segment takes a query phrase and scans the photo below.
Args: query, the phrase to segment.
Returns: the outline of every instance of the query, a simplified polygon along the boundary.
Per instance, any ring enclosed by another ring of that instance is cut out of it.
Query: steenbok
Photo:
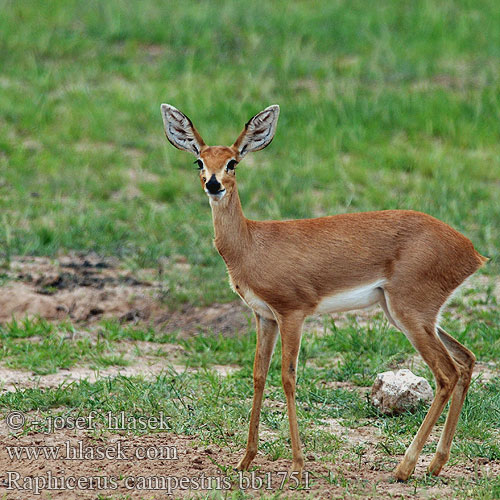
[[[249,120],[232,146],[207,146],[189,118],[173,106],[162,103],[161,110],[167,138],[176,148],[192,153],[196,158],[202,187],[208,196],[212,212],[216,248],[226,263],[232,288],[254,312],[257,326],[257,343],[254,366],[254,393],[246,451],[237,468],[247,470],[257,453],[259,420],[266,377],[279,330],[282,344],[282,382],[287,401],[293,459],[292,471],[301,475],[304,463],[297,423],[295,396],[297,363],[304,320],[308,315],[352,310],[380,304],[390,323],[403,332],[431,369],[436,381],[435,398],[422,424],[394,474],[398,480],[407,480],[412,473],[426,440],[448,401],[452,397],[449,413],[429,471],[437,476],[448,459],[455,429],[471,379],[475,356],[438,325],[440,311],[455,289],[487,261],[474,248],[470,240],[446,224],[426,214],[405,210],[393,210],[345,214],[309,219],[285,221],[254,221],[244,217],[237,189],[235,168],[247,154],[265,148],[273,140],[279,115],[279,105],[269,106]]]

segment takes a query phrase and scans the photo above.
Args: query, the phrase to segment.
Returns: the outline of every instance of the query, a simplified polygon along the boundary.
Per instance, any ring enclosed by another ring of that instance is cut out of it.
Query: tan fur
[[[296,367],[304,318],[313,313],[322,300],[352,293],[371,283],[379,288],[370,296],[378,300],[392,324],[404,332],[431,369],[436,379],[436,397],[422,425],[395,474],[398,479],[405,480],[411,475],[418,457],[435,423],[453,393],[453,400],[436,455],[430,466],[430,472],[438,474],[447,459],[457,421],[470,381],[474,359],[473,354],[437,326],[438,313],[454,290],[486,261],[467,238],[446,224],[426,214],[405,210],[395,210],[337,215],[312,219],[285,221],[255,221],[244,218],[239,198],[234,170],[226,170],[229,160],[241,161],[238,145],[245,141],[245,129],[232,147],[206,146],[194,128],[191,133],[200,138],[201,151],[199,157],[205,165],[200,175],[203,188],[212,174],[226,191],[222,199],[211,198],[216,247],[227,265],[233,289],[253,308],[256,317],[258,342],[254,368],[254,398],[246,453],[238,467],[247,470],[257,451],[259,418],[264,384],[278,329],[282,340],[282,380],[287,400],[293,456],[292,469],[300,474],[304,463],[298,431],[295,404]]]

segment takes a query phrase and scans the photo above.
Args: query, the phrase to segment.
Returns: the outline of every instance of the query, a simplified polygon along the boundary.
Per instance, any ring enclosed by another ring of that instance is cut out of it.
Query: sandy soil
[[[98,494],[110,494],[114,498],[142,498],[146,499],[175,498],[198,492],[196,480],[204,491],[236,489],[246,486],[245,491],[253,496],[278,491],[284,473],[289,469],[290,461],[281,459],[273,462],[260,454],[256,457],[254,474],[246,473],[242,477],[232,469],[241,455],[214,445],[202,446],[193,436],[177,436],[166,432],[137,436],[122,434],[98,434],[92,437],[83,432],[64,429],[54,434],[32,433],[24,436],[0,435],[0,494],[6,493],[8,499],[49,498],[70,500],[79,498],[91,499],[98,498]],[[376,450],[377,439],[372,428],[360,428],[355,432],[334,424],[331,429],[342,435],[347,447],[353,438],[366,449],[360,459],[343,459],[336,463],[322,462],[313,455],[306,456],[305,490],[293,493],[293,481],[284,486],[284,495],[300,498],[307,492],[318,498],[350,497],[356,493],[362,498],[452,498],[452,490],[447,482],[462,477],[494,477],[500,473],[500,463],[475,462],[467,466],[445,467],[441,479],[433,485],[423,487],[395,482],[390,475],[397,457],[383,458]],[[58,458],[10,458],[8,446],[50,447],[59,454]],[[421,478],[430,459],[430,455],[422,455],[414,475]],[[34,496],[37,485],[42,490],[40,496]],[[79,477],[82,487],[73,489]],[[47,490],[40,487],[50,485],[57,489]],[[108,458],[94,458],[100,453]]]
[[[1,271],[7,278],[5,283],[0,289],[0,324],[13,320],[36,316],[51,320],[61,321],[67,319],[75,323],[92,324],[104,318],[115,318],[124,323],[149,323],[163,331],[180,331],[184,336],[210,330],[228,335],[247,328],[251,312],[242,303],[216,304],[208,308],[188,306],[179,311],[170,311],[165,296],[165,292],[155,270],[143,270],[135,274],[121,267],[119,262],[110,258],[105,259],[91,254],[66,256],[53,260],[41,257],[23,257],[13,258],[9,269]]]
[[[240,487],[253,496],[278,491],[284,474],[289,468],[290,460],[272,461],[260,454],[256,457],[254,474],[246,473],[241,476],[233,470],[241,454],[214,445],[202,446],[194,437],[160,433],[137,436],[122,434],[103,434],[92,437],[82,431],[62,430],[55,434],[30,433],[24,436],[0,435],[0,494],[7,494],[6,498],[23,500],[27,498],[56,499],[97,499],[99,494],[109,494],[115,499],[127,494],[127,498],[144,499],[176,498],[199,492],[235,490]],[[308,492],[315,498],[350,498],[357,493],[362,498],[452,498],[452,489],[447,483],[451,480],[472,475],[494,477],[500,473],[500,463],[479,462],[464,466],[445,467],[441,479],[436,484],[423,487],[395,482],[390,473],[397,457],[383,458],[376,449],[377,440],[371,427],[348,431],[343,438],[347,447],[351,443],[351,434],[356,436],[356,443],[366,447],[360,460],[344,459],[338,463],[322,462],[313,455],[306,456],[305,490],[295,492],[292,488],[294,481],[284,486],[284,495],[299,498]],[[7,446],[52,447],[52,451],[59,454],[58,458],[10,458]],[[414,475],[421,478],[430,459],[430,455],[422,455]],[[334,425],[331,430],[342,432],[343,427]],[[41,489],[39,496],[34,495],[37,487]],[[57,489],[46,490],[47,484]],[[107,458],[94,458],[100,454]]]

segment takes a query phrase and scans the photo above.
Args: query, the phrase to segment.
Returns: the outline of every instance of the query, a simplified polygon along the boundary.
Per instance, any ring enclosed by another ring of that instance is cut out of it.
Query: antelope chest
[[[249,288],[245,286],[234,283],[232,279],[230,279],[231,286],[233,290],[238,294],[245,304],[261,316],[268,319],[275,319],[272,311],[265,301],[260,298]]]

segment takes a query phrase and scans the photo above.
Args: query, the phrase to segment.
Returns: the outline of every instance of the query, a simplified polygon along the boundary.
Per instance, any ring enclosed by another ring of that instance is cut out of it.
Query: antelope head
[[[279,105],[271,105],[250,119],[232,146],[207,146],[189,118],[176,108],[168,104],[162,104],[161,109],[167,140],[177,148],[192,153],[196,158],[195,162],[198,166],[201,183],[202,187],[209,197],[211,203],[217,203],[229,196],[236,187],[235,168],[247,153],[261,150],[270,144],[275,134],[279,113]]]

